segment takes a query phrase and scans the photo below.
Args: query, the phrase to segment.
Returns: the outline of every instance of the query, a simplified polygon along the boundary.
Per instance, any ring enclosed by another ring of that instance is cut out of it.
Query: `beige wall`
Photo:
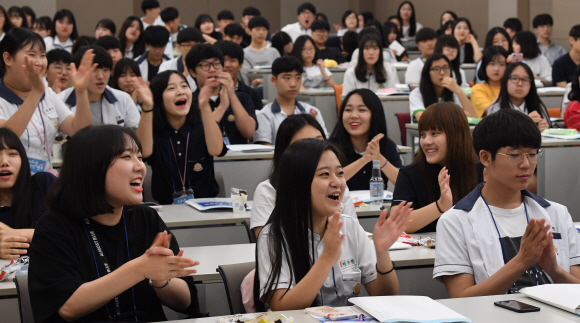
[[[99,20],[104,18],[108,18],[114,21],[118,31],[125,18],[133,14],[132,4],[130,1],[120,0],[100,0],[96,1],[76,0],[56,0],[57,10],[64,9],[70,10],[75,14],[75,18],[79,35],[85,35],[94,36],[94,29]],[[110,9],[114,7],[114,11]]]
[[[57,5],[56,0],[4,0],[0,3],[7,11],[10,6],[30,6],[35,12],[38,17],[46,15],[52,17],[56,11]]]

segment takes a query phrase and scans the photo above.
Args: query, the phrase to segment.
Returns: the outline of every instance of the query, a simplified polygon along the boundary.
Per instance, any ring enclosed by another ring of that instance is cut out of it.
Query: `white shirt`
[[[281,108],[276,99],[274,101],[266,105],[260,110],[256,112],[256,115],[258,123],[258,128],[255,132],[253,140],[256,142],[265,142],[273,145],[275,144],[277,132],[280,125],[288,116]],[[317,113],[315,119],[317,120],[327,136],[328,134],[320,110],[306,103],[296,101],[294,114],[309,114],[311,110],[315,110]]]
[[[52,165],[50,161],[52,153],[52,148],[55,138],[60,126],[72,113],[61,100],[59,100],[55,92],[51,88],[46,87],[45,92],[33,114],[25,130],[20,137],[27,154],[32,172],[46,171],[52,169]],[[24,101],[4,85],[3,79],[0,79],[0,120],[8,120],[18,109]]]
[[[310,67],[303,67],[304,71],[302,75],[302,83],[305,88],[320,88],[326,86],[326,82],[324,77],[322,74],[318,65],[314,65]],[[327,75],[329,78],[332,74],[329,69],[325,67],[325,72]]]
[[[541,54],[536,57],[532,59],[528,59],[523,61],[525,63],[529,66],[533,73],[535,78],[543,78],[549,81],[553,80],[552,79],[552,67],[547,57]]]
[[[564,114],[566,109],[570,102],[568,96],[571,91],[571,83],[567,83],[566,88],[565,95],[564,93],[561,109],[561,118],[564,118]]]
[[[136,58],[135,60],[139,66],[140,71],[142,77],[145,82],[148,81],[148,62],[147,57],[148,53],[147,49],[143,54]],[[170,60],[171,58],[164,53],[162,60],[162,63]]]
[[[419,30],[423,28],[422,24],[421,24],[418,22],[416,22],[416,27],[415,36],[409,36],[409,32],[410,26],[401,26],[402,30],[401,29],[403,37],[400,39],[405,40],[410,40],[415,39],[416,34]]]
[[[44,38],[44,40],[46,49],[46,53],[53,49],[58,48],[63,49],[69,52],[70,53],[72,53],[72,47],[74,42],[70,39],[70,37],[63,43],[62,44],[56,35],[54,38],[52,36],[48,36]]]
[[[270,217],[275,206],[276,196],[276,191],[268,179],[259,183],[254,194],[253,203],[250,218],[250,229],[252,229],[265,226]],[[346,187],[341,205],[342,213],[350,216],[358,221],[358,218],[355,210],[354,203],[350,194],[348,187]]]
[[[462,78],[462,83],[458,85],[463,88],[467,88],[470,87],[468,81],[467,81],[465,73],[463,69],[461,68],[460,67],[459,71]],[[453,79],[457,82],[457,79],[454,71],[452,69],[451,71]]]
[[[344,36],[344,35],[348,30],[347,28],[343,28],[338,31],[336,36],[340,37]],[[356,31],[358,33],[363,29],[361,28],[357,28]]]
[[[398,62],[396,57],[392,50],[388,48],[384,48],[382,49],[383,55],[383,62],[391,63],[396,63]],[[351,57],[350,66],[356,65],[358,62],[359,53],[359,49],[357,48],[356,48]]]
[[[386,83],[378,83],[373,72],[372,76],[367,70],[367,82],[362,82],[358,80],[355,74],[355,70],[356,66],[352,66],[347,69],[344,76],[343,83],[343,93],[346,95],[351,91],[355,89],[365,88],[370,90],[375,91],[382,88],[394,88],[399,81],[397,73],[395,67],[391,64],[386,62],[383,64],[386,72]]]
[[[338,262],[334,264],[316,299],[324,305],[337,306],[346,306],[348,298],[358,296],[362,286],[375,280],[377,275],[375,268],[376,260],[376,254],[374,246],[357,220],[347,215],[342,214],[340,218],[343,223],[342,230],[345,234],[340,257]],[[257,250],[257,257],[259,269],[260,295],[261,300],[265,301],[265,294],[270,291],[264,290],[268,277],[272,270],[271,257],[270,253],[271,249],[268,243],[270,232],[270,225],[266,225],[258,237]],[[278,285],[274,289],[284,289],[295,286],[297,282],[291,280],[291,272],[286,258],[282,257],[282,263]],[[318,234],[314,232],[314,256],[315,262],[322,253],[324,248],[324,241]],[[304,260],[307,260],[307,255],[304,255]],[[265,304],[268,309],[269,304]]]
[[[414,115],[418,112],[423,111],[426,109],[421,92],[419,87],[412,90],[409,96],[409,105],[411,117],[411,121],[413,124]],[[453,102],[462,107],[461,103],[458,96],[453,92]],[[442,98],[439,98],[438,102],[442,102]]]
[[[311,29],[305,29],[301,26],[300,22],[294,22],[296,23],[289,24],[284,27],[280,30],[286,33],[291,37],[293,42],[295,42],[298,37],[302,35],[306,35],[311,36]]]
[[[159,15],[155,20],[152,25],[157,26],[161,26],[165,27],[165,24]],[[143,30],[147,29],[151,25],[145,22],[144,19],[146,17],[141,17],[141,21],[143,25]]]
[[[421,79],[421,73],[424,66],[424,63],[426,59],[424,57],[420,57],[410,62],[405,73],[405,83],[408,84],[419,84]]]
[[[92,120],[92,124],[110,124],[133,128],[139,127],[138,126],[140,119],[139,111],[130,95],[125,92],[106,86],[105,91],[101,99],[101,120]],[[69,88],[58,94],[58,98],[65,103],[74,114],[76,110],[76,93],[74,92],[74,88]]]
[[[435,263],[433,275],[434,278],[465,273],[473,275],[476,284],[480,283],[494,274],[504,266],[505,262],[499,238],[491,216],[480,194],[479,186],[440,217],[437,226],[437,243]],[[580,265],[580,246],[577,232],[571,217],[566,207],[560,204],[545,200],[526,191],[522,191],[527,208],[529,218],[546,219],[546,224],[550,224],[554,237],[553,242],[556,249],[558,266],[570,273],[570,266]],[[511,220],[498,223],[498,227],[502,226],[500,233],[522,233],[521,228],[514,232],[508,232],[515,230],[508,228],[503,228],[504,225],[510,223],[521,226],[527,225],[525,215],[519,211],[520,220]]]
[[[158,73],[160,73],[167,70],[176,70],[181,73],[183,74],[185,70],[185,67],[182,60],[182,56],[166,61],[162,62],[159,68]],[[186,78],[191,89],[194,93],[197,89],[197,84],[195,79],[189,74]]]
[[[520,106],[516,106],[510,102],[510,106],[514,109],[527,115],[529,114],[526,105],[525,101],[524,100]],[[500,104],[497,100],[496,102],[488,107],[487,111],[487,115],[497,112],[500,110]]]

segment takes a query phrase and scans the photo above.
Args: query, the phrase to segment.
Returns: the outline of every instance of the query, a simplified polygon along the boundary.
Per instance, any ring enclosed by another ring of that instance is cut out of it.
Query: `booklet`
[[[539,301],[578,315],[580,315],[580,285],[576,284],[546,284],[530,287],[522,288],[520,291],[521,294]]]
[[[232,198],[202,198],[198,199],[190,199],[184,203],[200,211],[203,211],[215,209],[233,209],[232,202]],[[251,210],[251,206],[247,206],[245,210]]]

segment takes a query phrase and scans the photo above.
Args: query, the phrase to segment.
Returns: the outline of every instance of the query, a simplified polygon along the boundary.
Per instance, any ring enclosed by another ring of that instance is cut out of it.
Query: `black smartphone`
[[[506,301],[498,301],[494,302],[494,305],[513,311],[519,313],[535,312],[540,311],[539,307],[534,306],[514,300],[508,300]]]

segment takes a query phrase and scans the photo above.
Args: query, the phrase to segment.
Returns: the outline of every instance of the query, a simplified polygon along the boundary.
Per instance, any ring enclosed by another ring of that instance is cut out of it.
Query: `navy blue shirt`
[[[240,92],[242,92],[250,96],[254,106],[255,110],[260,110],[264,107],[263,106],[262,100],[260,94],[254,89],[246,85],[241,81],[238,81],[238,86],[236,90],[236,95]],[[237,98],[240,98],[239,94]]]
[[[554,84],[564,81],[567,83],[572,82],[574,72],[577,66],[571,58],[569,52],[554,61],[552,69],[552,80]]]

